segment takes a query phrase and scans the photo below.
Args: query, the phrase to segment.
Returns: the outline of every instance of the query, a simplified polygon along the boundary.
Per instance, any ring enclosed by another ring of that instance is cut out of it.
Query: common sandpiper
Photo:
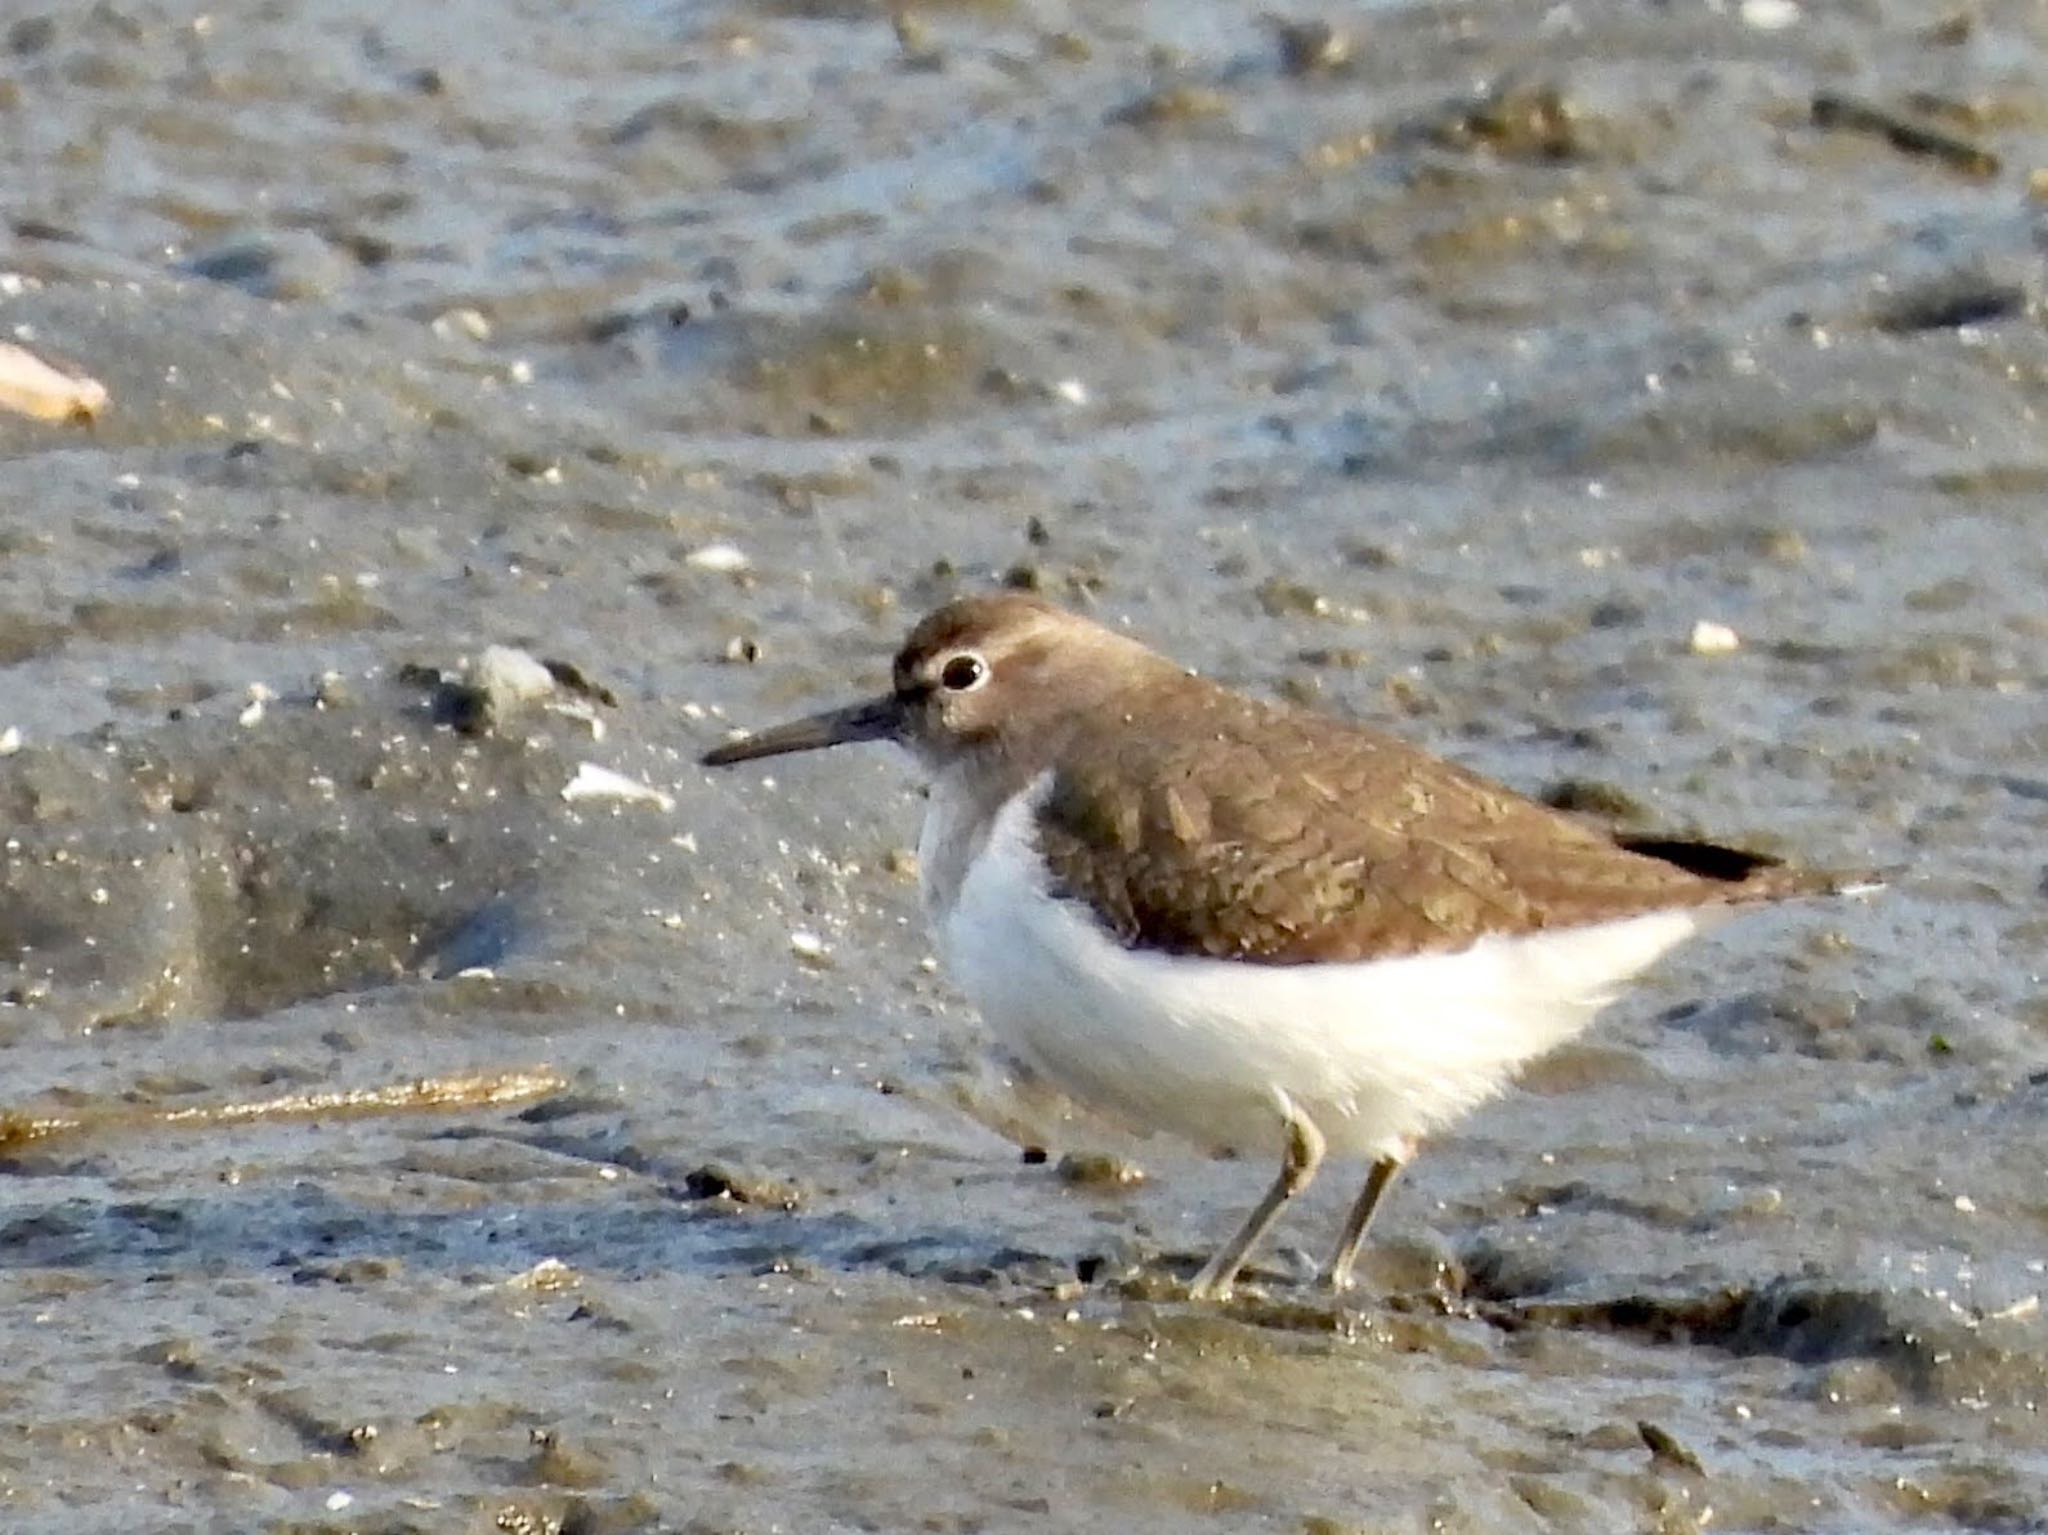
[[[735,739],[703,756],[712,767],[866,740],[905,746],[932,781],[918,852],[921,892],[945,962],[1009,1056],[1081,1102],[1140,1127],[1176,1133],[1208,1148],[1277,1155],[1280,1171],[1250,1215],[1193,1279],[1193,1298],[1225,1298],[1250,1254],[1330,1155],[1370,1163],[1323,1274],[1332,1289],[1348,1290],[1365,1231],[1394,1179],[1425,1138],[1500,1091],[1524,1065],[1583,1031],[1626,982],[1678,943],[1745,907],[1872,888],[1870,877],[1807,871],[1711,842],[1614,836],[1378,730],[1248,696],[1193,674],[1130,637],[1030,596],[1003,593],[954,600],[918,622],[897,655],[887,694]]]

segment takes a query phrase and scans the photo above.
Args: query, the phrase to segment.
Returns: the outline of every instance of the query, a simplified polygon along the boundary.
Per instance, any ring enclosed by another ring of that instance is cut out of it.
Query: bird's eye
[[[946,661],[940,672],[939,682],[947,690],[953,692],[969,692],[983,685],[989,674],[988,665],[980,655],[969,652],[954,655]]]

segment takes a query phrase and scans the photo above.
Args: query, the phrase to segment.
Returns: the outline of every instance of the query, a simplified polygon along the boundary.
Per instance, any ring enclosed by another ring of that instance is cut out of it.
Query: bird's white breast
[[[1043,777],[986,820],[960,784],[936,780],[919,848],[926,901],[948,968],[1006,1050],[1077,1099],[1138,1126],[1174,1132],[1205,1145],[1263,1151],[1277,1145],[1289,1109],[1312,1118],[1335,1153],[1404,1155],[1412,1142],[1498,1091],[1518,1067],[1582,1030],[1622,982],[1702,926],[1706,913],[1674,910],[1578,928],[1486,938],[1463,951],[1370,961],[1274,965],[1126,948],[1098,923],[1088,906],[1052,895],[1035,836],[1035,811],[1050,782]]]

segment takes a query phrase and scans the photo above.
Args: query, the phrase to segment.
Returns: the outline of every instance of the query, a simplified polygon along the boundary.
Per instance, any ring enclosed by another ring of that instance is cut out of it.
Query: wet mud
[[[1211,4],[313,4],[107,3],[0,22],[0,312],[8,340],[105,386],[93,412],[0,413],[0,1314],[0,1525],[41,1531],[1444,1530],[2048,1529],[2045,947],[2048,943],[2048,334],[2042,326],[2048,31],[2031,5],[1442,3],[1265,15]],[[1267,1172],[1066,1115],[993,1074],[916,911],[914,776],[880,751],[709,777],[694,760],[721,737],[877,683],[899,634],[931,602],[1002,583],[1075,604],[1234,684],[1373,721],[1639,837],[1706,832],[1762,853],[1894,874],[1882,899],[1762,914],[1683,954],[1405,1175],[1345,1305],[1302,1284],[1353,1183],[1332,1168],[1229,1306],[1188,1305],[1185,1281]]]

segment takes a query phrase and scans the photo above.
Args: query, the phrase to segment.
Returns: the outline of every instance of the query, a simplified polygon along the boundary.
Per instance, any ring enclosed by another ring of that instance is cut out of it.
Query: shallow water
[[[0,1385],[0,1523],[33,1530],[1500,1529],[2039,1530],[2048,1491],[2043,943],[2048,941],[2048,554],[2036,166],[2048,165],[2043,20],[2031,6],[1450,5],[1325,13],[1336,43],[1215,6],[935,3],[900,24],[858,4],[111,4],[15,16],[0,36],[8,338],[72,357],[113,391],[91,430],[0,418],[0,719],[24,744],[2,760],[0,1294],[14,1365]],[[712,777],[693,760],[724,733],[871,687],[919,610],[1005,580],[1118,620],[1213,676],[1380,722],[1528,788],[1582,782],[1643,820],[1901,877],[1883,899],[1762,915],[1669,962],[1592,1034],[1429,1151],[1398,1187],[1355,1305],[1335,1309],[1292,1281],[1353,1191],[1326,1175],[1240,1302],[1190,1308],[1170,1283],[1241,1216],[1267,1171],[1044,1116],[983,1072],[974,1017],[931,965],[906,859],[920,808],[907,766],[875,751]],[[461,669],[496,643],[571,662],[599,685],[475,712]],[[1813,118],[1817,93],[1863,100],[1997,153],[1996,170]],[[658,788],[662,805],[561,797],[586,760]],[[1732,655],[1689,646],[1697,620],[1737,631]]]

